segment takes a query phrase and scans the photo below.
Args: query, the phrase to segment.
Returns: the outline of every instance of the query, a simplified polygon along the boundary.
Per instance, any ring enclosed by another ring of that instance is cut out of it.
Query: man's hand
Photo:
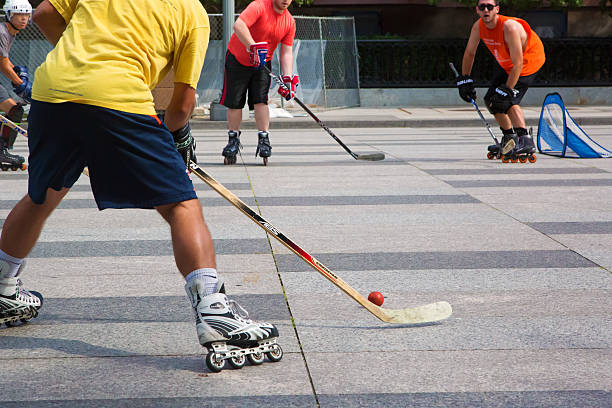
[[[505,84],[498,86],[492,96],[488,105],[490,112],[494,114],[499,113],[506,113],[514,103],[513,100],[518,94],[520,92],[516,90],[509,87]]]
[[[191,134],[189,122],[187,122],[183,127],[175,131],[171,132],[173,136],[176,147],[178,151],[181,155],[186,165],[189,166],[189,162],[192,160],[197,163],[197,160],[195,152],[196,145],[195,140]]]
[[[474,85],[472,78],[468,75],[464,75],[457,77],[456,84],[458,88],[460,97],[465,101],[469,103],[476,100],[476,93]]]
[[[288,101],[295,97],[295,93],[297,86],[299,86],[299,75],[285,75],[281,77],[285,86],[279,86],[278,93]]]
[[[268,42],[259,42],[250,45],[248,50],[249,52],[251,66],[259,69],[262,68],[266,61],[267,56],[268,52]]]

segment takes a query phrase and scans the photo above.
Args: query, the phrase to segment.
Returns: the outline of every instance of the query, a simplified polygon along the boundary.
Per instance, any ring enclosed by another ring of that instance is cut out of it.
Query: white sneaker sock
[[[17,276],[19,270],[24,262],[24,258],[16,258],[11,256],[0,250],[0,278],[11,278]]]
[[[203,296],[207,296],[213,294],[217,292],[217,288],[218,282],[217,273],[216,269],[212,268],[203,268],[201,269],[195,270],[186,276],[186,284],[189,285],[193,280],[198,279],[203,280],[204,284],[204,291]]]

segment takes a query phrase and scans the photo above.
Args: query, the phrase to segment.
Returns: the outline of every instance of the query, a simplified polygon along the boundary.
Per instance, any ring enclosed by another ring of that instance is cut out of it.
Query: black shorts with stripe
[[[247,91],[249,108],[252,110],[254,105],[261,103],[267,104],[268,100],[268,94],[270,87],[271,79],[269,75],[264,69],[260,69],[240,64],[234,56],[228,51],[226,55],[223,90],[220,103],[230,109],[242,109],[247,99]],[[267,61],[266,66],[271,70],[271,62]]]

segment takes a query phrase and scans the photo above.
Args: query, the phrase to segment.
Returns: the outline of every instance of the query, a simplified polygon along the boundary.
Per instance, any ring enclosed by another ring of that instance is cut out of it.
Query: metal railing
[[[453,76],[448,67],[448,62],[453,62],[459,67],[467,43],[467,39],[433,39],[431,40],[358,40],[360,81],[360,87],[365,88],[423,87],[445,87],[454,86]],[[537,76],[532,86],[612,86],[612,38],[568,38],[566,39],[543,39],[547,60]],[[472,74],[477,86],[487,86],[497,67],[497,63],[482,42],[478,48]]]

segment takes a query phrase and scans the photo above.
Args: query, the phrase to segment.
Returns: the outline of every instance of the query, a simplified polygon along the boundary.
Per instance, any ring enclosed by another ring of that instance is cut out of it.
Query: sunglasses
[[[484,11],[486,9],[489,11],[491,11],[498,5],[488,4],[481,4],[477,6],[480,11]]]

